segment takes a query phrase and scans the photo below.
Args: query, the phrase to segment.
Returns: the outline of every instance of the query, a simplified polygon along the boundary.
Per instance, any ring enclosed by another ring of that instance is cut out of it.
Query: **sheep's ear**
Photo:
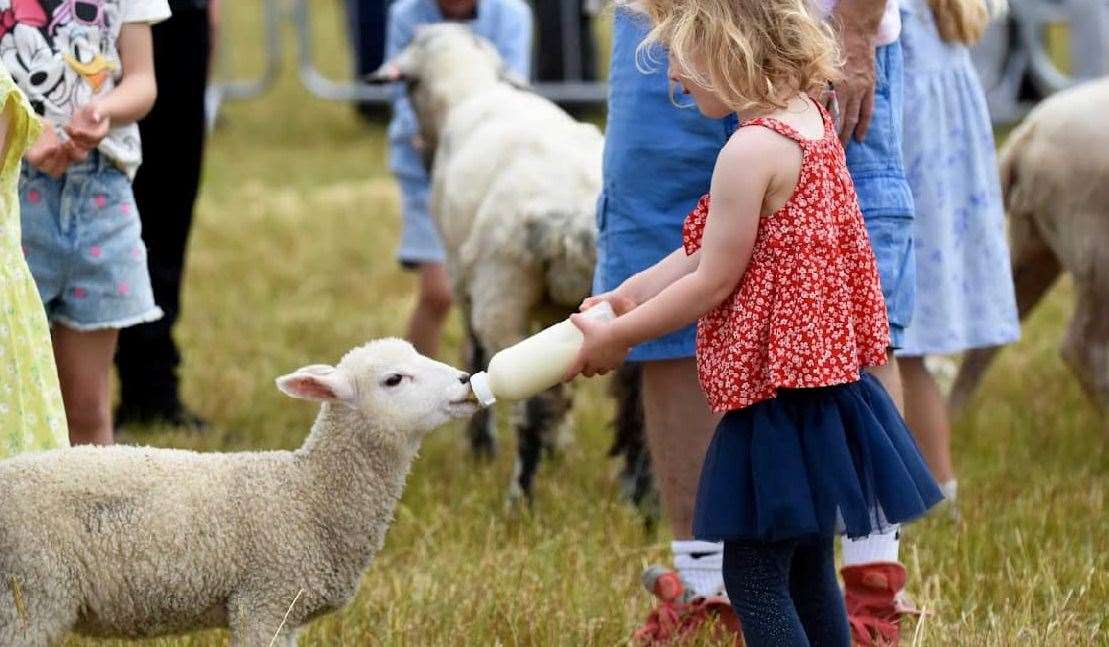
[[[277,388],[290,397],[313,400],[321,402],[335,402],[353,406],[355,402],[355,386],[349,375],[344,371],[328,365],[310,365],[276,379]]]
[[[506,67],[502,67],[499,73],[499,79],[517,90],[530,91],[531,87],[528,82],[514,71]]]
[[[380,85],[411,80],[408,74],[402,70],[402,68],[392,61],[388,61],[372,73],[368,74],[363,77],[364,82],[375,85]]]

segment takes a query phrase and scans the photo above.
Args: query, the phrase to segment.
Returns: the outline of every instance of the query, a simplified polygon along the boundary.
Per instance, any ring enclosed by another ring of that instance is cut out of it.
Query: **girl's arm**
[[[610,371],[622,362],[630,347],[686,326],[725,300],[734,290],[747,267],[757,233],[760,215],[765,196],[782,163],[779,145],[759,128],[736,133],[718,158],[712,181],[710,211],[696,268],[665,287],[653,298],[609,323],[592,322],[577,315],[573,319],[586,336],[582,349],[566,377],[571,377],[579,372],[589,376]]]
[[[587,310],[603,301],[609,301],[617,313],[621,314],[653,298],[669,285],[696,269],[700,256],[700,251],[692,255],[686,255],[684,248],[679,248],[654,265],[630,277],[614,290],[586,298],[581,305],[580,310]]]
[[[107,134],[112,125],[121,125],[136,122],[147,114],[155,101],[157,91],[154,73],[152,38],[150,25],[145,23],[125,23],[121,29],[117,43],[123,74],[120,83],[108,93],[77,109],[66,128],[67,133],[77,145],[86,149],[94,149]]]

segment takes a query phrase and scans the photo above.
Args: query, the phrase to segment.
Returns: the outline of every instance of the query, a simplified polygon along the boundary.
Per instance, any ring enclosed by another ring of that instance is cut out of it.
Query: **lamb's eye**
[[[392,374],[387,378],[383,381],[383,385],[390,387],[394,387],[400,384],[403,380],[404,376],[401,374]]]

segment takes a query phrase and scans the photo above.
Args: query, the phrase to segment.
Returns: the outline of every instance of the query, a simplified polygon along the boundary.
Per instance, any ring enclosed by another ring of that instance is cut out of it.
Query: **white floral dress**
[[[1002,345],[1017,340],[1020,332],[1006,237],[1003,207],[994,150],[994,138],[983,92],[966,45],[944,42],[939,36],[926,0],[907,0],[901,40],[905,63],[903,149],[907,176],[917,210],[913,221],[917,284],[915,308],[897,355],[910,356],[957,353],[974,348]]]

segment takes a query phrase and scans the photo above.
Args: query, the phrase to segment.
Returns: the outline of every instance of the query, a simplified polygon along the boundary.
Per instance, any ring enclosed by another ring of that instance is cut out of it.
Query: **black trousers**
[[[121,385],[121,412],[154,415],[170,412],[179,405],[177,370],[181,359],[171,333],[178,317],[184,260],[200,178],[205,134],[204,97],[209,68],[210,38],[208,15],[204,9],[178,7],[171,18],[152,27],[158,96],[150,114],[139,123],[144,159],[132,186],[142,223],[155,300],[166,316],[158,321],[122,329],[116,359]]]

